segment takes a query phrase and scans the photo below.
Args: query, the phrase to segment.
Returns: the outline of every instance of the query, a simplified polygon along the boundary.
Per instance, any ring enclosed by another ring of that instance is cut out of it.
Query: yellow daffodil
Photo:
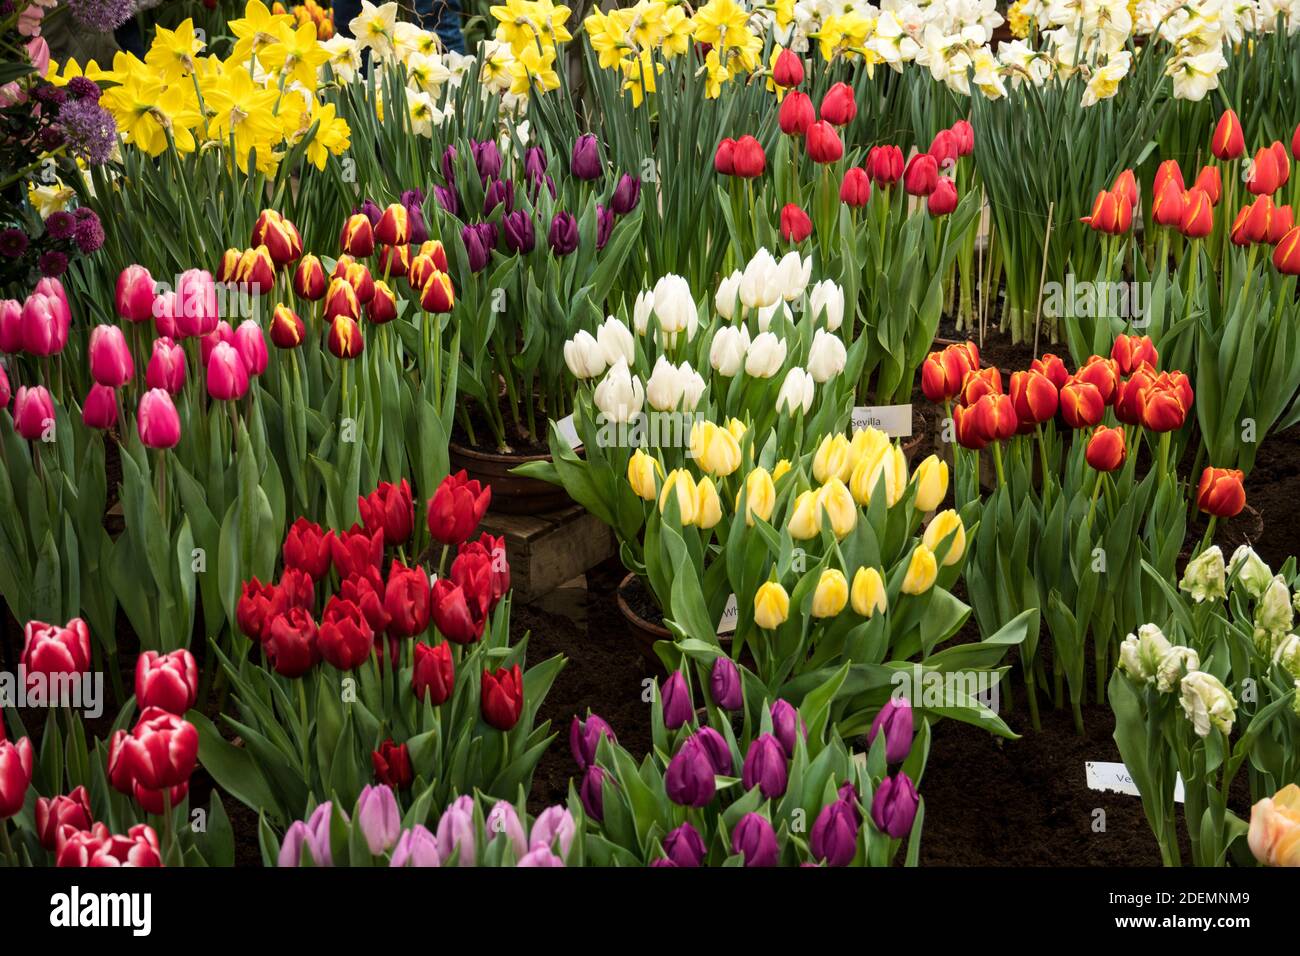
[[[249,0],[242,18],[228,21],[227,25],[236,40],[230,59],[235,62],[246,62],[258,54],[262,48],[277,41],[280,27],[288,25],[292,18],[286,14],[274,14],[259,0]]]
[[[267,69],[280,74],[289,82],[296,82],[314,91],[316,85],[319,67],[330,59],[330,53],[317,42],[315,25],[309,23],[293,29],[286,25],[281,28],[276,42],[265,47],[259,55],[259,60]]]
[[[191,19],[186,19],[173,31],[158,25],[154,39],[145,57],[145,62],[152,71],[155,77],[165,84],[171,84],[189,75],[194,69],[194,59],[204,48],[205,44],[197,36]]]

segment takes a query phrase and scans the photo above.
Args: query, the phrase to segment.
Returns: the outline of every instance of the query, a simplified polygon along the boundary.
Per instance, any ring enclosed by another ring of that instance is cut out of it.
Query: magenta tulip
[[[0,300],[0,351],[9,354],[15,354],[23,351],[23,339],[22,320],[23,304],[13,299]]]
[[[25,387],[21,385],[15,396],[13,413],[15,430],[24,438],[31,441],[52,439],[54,433],[55,413],[53,402],[49,392],[42,386]]]
[[[230,343],[219,342],[212,351],[207,363],[207,389],[212,398],[219,401],[237,400],[243,397],[248,390],[249,382],[248,372],[240,355]]]
[[[260,376],[266,369],[269,359],[265,338],[259,325],[254,320],[244,320],[234,332],[233,344],[250,376]]]
[[[154,341],[151,357],[146,370],[146,384],[149,389],[160,388],[172,394],[178,394],[185,385],[187,374],[186,357],[183,348],[169,337],[163,336]]]
[[[117,399],[115,389],[107,385],[95,384],[91,389],[83,405],[82,420],[87,427],[106,431],[115,424],[117,419]]]
[[[175,447],[180,438],[180,418],[169,394],[161,388],[152,388],[140,398],[137,416],[137,429],[141,441],[146,447],[160,449]]]
[[[173,311],[177,331],[181,337],[208,335],[216,329],[219,316],[215,283],[210,273],[204,270],[192,269],[181,274],[177,281]]]
[[[155,296],[155,282],[147,269],[137,264],[133,264],[123,269],[118,278],[116,288],[116,306],[119,316],[131,322],[143,322],[153,317],[153,308]]]
[[[96,383],[114,388],[125,385],[134,376],[134,362],[123,332],[119,327],[110,325],[98,325],[91,331],[88,348],[90,374]]]
[[[57,301],[41,293],[34,292],[24,303],[22,311],[22,341],[24,350],[35,356],[48,356],[60,353],[67,342],[68,325],[63,322]]]

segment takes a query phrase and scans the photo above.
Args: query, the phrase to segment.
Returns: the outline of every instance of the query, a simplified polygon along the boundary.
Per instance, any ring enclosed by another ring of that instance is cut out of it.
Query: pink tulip
[[[0,351],[9,354],[15,354],[23,351],[22,330],[22,318],[23,304],[13,299],[0,300]]]
[[[47,428],[52,435],[55,418],[53,401],[48,391],[42,386],[27,387],[23,386],[16,393],[13,413],[15,430],[26,440],[44,440]]]
[[[177,281],[174,313],[178,333],[183,337],[207,335],[216,329],[219,318],[216,288],[211,274],[205,270],[191,269],[181,274]]]
[[[141,441],[146,447],[159,449],[170,448],[179,442],[181,428],[179,416],[169,394],[161,388],[152,388],[141,397],[137,415],[137,429]]]
[[[134,362],[123,333],[119,327],[111,325],[98,325],[91,331],[88,348],[90,373],[96,383],[114,388],[120,387],[130,381],[134,374]]]
[[[83,422],[87,427],[103,430],[107,430],[115,424],[117,419],[117,401],[115,388],[107,385],[97,383],[91,389],[84,403],[82,416]]]
[[[178,331],[176,320],[176,297],[175,292],[169,290],[160,294],[155,298],[152,312],[157,333],[162,336],[173,339],[177,339],[181,337]]]
[[[244,320],[235,331],[233,345],[240,356],[249,375],[258,376],[265,372],[269,359],[265,338],[259,325],[253,320]]]
[[[65,346],[69,327],[62,321],[59,303],[47,295],[34,291],[27,299],[22,310],[22,337],[24,350],[33,355],[46,356],[58,354]]]
[[[51,298],[58,306],[57,313],[63,324],[66,338],[66,329],[71,325],[71,312],[68,298],[62,285],[58,278],[44,277],[36,283],[33,291]]]
[[[154,340],[151,357],[146,372],[146,384],[148,388],[161,388],[172,394],[177,394],[184,388],[187,372],[186,356],[181,346],[168,337],[164,336]]]
[[[143,322],[153,317],[153,308],[155,296],[155,283],[149,271],[142,266],[133,264],[123,269],[118,278],[116,288],[116,306],[119,316],[132,322]]]
[[[49,676],[65,674],[78,675],[86,673],[90,670],[92,659],[88,626],[82,618],[72,618],[65,627],[33,620],[25,625],[25,644],[20,660],[30,679],[31,675],[42,674]]]
[[[206,367],[210,359],[212,352],[218,344],[224,343],[234,345],[234,333],[227,321],[221,319],[212,331],[200,338],[200,360],[202,365]]]
[[[6,372],[2,364],[0,367],[0,408],[7,408],[12,397],[10,383]]]
[[[163,655],[153,651],[146,651],[138,658],[135,680],[135,688],[138,706],[142,708],[156,707],[173,714],[182,715],[195,704],[198,685],[198,671],[195,659],[188,650],[180,649],[169,654]]]
[[[249,382],[248,370],[238,352],[230,343],[220,342],[213,349],[206,366],[208,393],[216,400],[236,400],[243,397],[248,390]]]

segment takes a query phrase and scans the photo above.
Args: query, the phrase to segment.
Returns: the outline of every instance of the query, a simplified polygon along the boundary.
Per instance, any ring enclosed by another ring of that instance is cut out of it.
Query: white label
[[[1088,788],[1093,790],[1114,792],[1134,796],[1140,796],[1138,789],[1130,773],[1124,764],[1115,762],[1087,761],[1085,765]],[[1184,786],[1180,773],[1176,778],[1174,798],[1176,802],[1184,803]]]
[[[569,444],[572,449],[576,450],[582,447],[583,443],[577,433],[573,414],[562,419],[555,424],[558,432]]]
[[[717,628],[717,634],[726,634],[733,633],[736,629],[738,617],[738,605],[736,596],[734,593],[729,596]]]
[[[856,432],[872,426],[890,437],[911,437],[913,417],[911,404],[885,406],[858,406],[853,409],[851,424],[851,431]]]

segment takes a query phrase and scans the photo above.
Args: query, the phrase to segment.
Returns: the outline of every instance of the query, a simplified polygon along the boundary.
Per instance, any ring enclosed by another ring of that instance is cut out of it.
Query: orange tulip
[[[1153,221],[1158,225],[1177,227],[1181,220],[1184,202],[1184,189],[1171,178],[1167,178],[1164,182],[1158,185],[1155,191],[1151,209]]]
[[[1092,355],[1074,375],[1077,380],[1091,383],[1097,388],[1105,404],[1112,404],[1120,378],[1119,364],[1114,360]]]
[[[1197,499],[1197,508],[1211,515],[1223,518],[1230,518],[1240,513],[1245,506],[1246,500],[1243,484],[1244,476],[1242,470],[1207,467],[1203,472],[1198,486]]]
[[[1278,242],[1274,250],[1273,259],[1274,266],[1285,275],[1300,275],[1300,227],[1294,227]]]
[[[1222,186],[1220,172],[1218,166],[1206,165],[1200,170],[1194,184],[1194,188],[1198,188],[1204,191],[1210,200],[1211,204],[1217,206],[1222,194]]]
[[[1212,137],[1211,151],[1218,159],[1226,161],[1234,160],[1243,155],[1245,149],[1244,136],[1240,122],[1235,111],[1229,110],[1221,115]]]
[[[1057,356],[1051,353],[1044,353],[1041,357],[1033,360],[1030,367],[1031,371],[1038,372],[1045,375],[1053,384],[1059,390],[1069,378],[1069,373],[1063,361]]]
[[[1002,394],[1002,384],[1000,371],[994,367],[991,366],[967,372],[963,381],[961,393],[961,402],[968,406],[974,405],[979,399],[988,394]]]
[[[1188,408],[1178,390],[1159,378],[1145,391],[1141,415],[1141,424],[1150,430],[1159,433],[1174,431],[1182,427],[1186,420]]]
[[[1124,431],[1121,427],[1109,427],[1099,424],[1092,434],[1085,449],[1085,458],[1089,466],[1100,472],[1111,472],[1123,466],[1126,456],[1126,447]]]
[[[1070,378],[1061,389],[1059,395],[1061,412],[1066,424],[1073,428],[1089,428],[1099,423],[1104,415],[1106,404],[1098,387],[1091,382],[1081,380],[1076,376]]]
[[[1120,374],[1127,376],[1142,364],[1146,363],[1154,367],[1158,364],[1158,354],[1150,336],[1119,334],[1112,348],[1111,358],[1117,365]]]
[[[1013,372],[1010,377],[1010,395],[1019,422],[1023,425],[1036,425],[1049,420],[1055,415],[1059,402],[1058,389],[1046,375],[1031,370]]]
[[[1156,379],[1155,371],[1149,366],[1141,366],[1134,370],[1129,379],[1121,384],[1113,407],[1117,419],[1124,424],[1137,425],[1142,422],[1142,410],[1145,403],[1145,394]]]
[[[1181,218],[1178,227],[1181,234],[1190,239],[1206,238],[1213,230],[1213,203],[1205,192],[1200,187],[1194,187],[1185,194]]]

